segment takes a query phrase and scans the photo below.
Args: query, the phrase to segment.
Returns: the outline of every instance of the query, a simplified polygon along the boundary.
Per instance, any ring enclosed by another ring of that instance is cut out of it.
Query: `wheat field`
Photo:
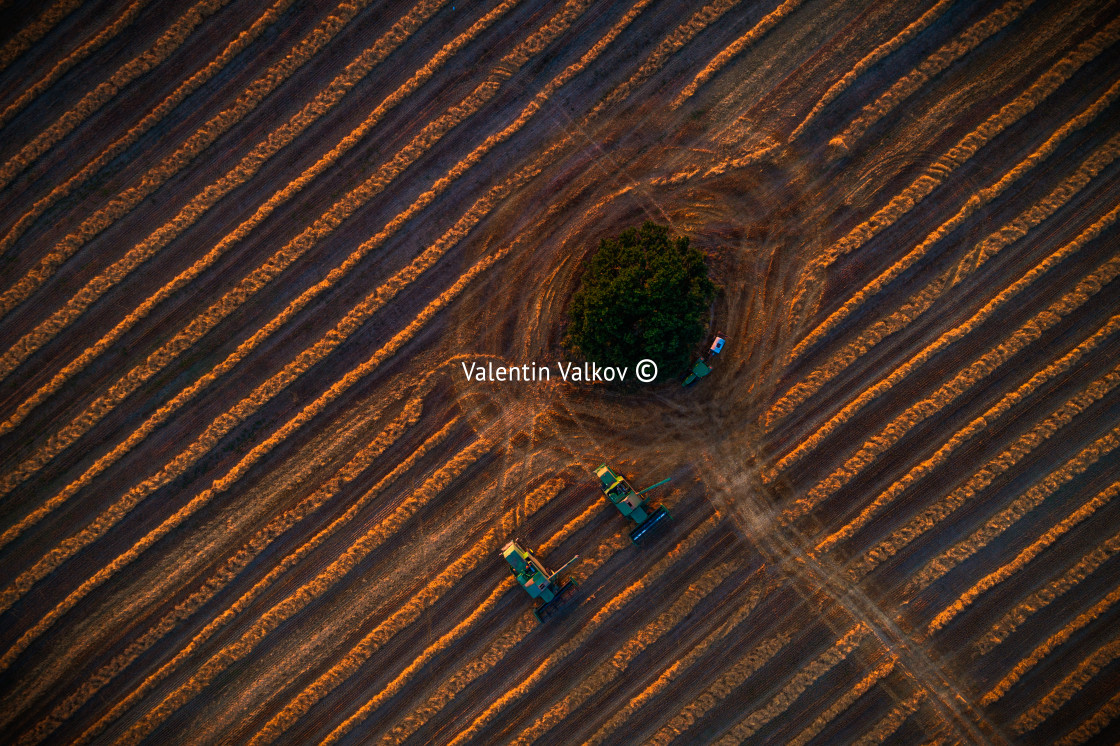
[[[0,738],[4,743],[575,744],[1114,744],[1120,734],[1120,4],[1098,0],[882,3],[865,0],[318,0],[0,1]],[[720,290],[710,324],[729,339],[712,375],[687,390],[676,383],[625,389],[552,380],[514,383],[468,381],[464,364],[553,365],[560,359],[566,305],[598,240],[648,218],[701,247]],[[561,615],[540,626],[498,551],[516,537],[555,567],[577,554],[578,594]],[[605,460],[641,486],[672,477],[657,493],[674,516],[667,531],[640,548],[598,489],[594,468]]]

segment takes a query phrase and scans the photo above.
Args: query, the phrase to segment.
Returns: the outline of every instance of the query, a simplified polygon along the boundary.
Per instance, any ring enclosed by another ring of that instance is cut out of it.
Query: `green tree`
[[[709,280],[704,255],[690,245],[687,237],[671,238],[666,227],[646,221],[640,228],[629,228],[616,238],[602,239],[585,272],[568,310],[569,324],[564,344],[571,354],[602,365],[628,366],[632,371],[639,359],[650,358],[658,364],[660,378],[673,377],[685,371],[691,362],[691,355],[704,333],[706,316],[717,287]]]

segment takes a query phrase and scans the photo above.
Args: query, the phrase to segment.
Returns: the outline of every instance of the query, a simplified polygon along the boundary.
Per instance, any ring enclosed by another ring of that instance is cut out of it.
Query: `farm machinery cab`
[[[575,581],[570,579],[560,585],[557,578],[579,559],[578,555],[574,557],[554,573],[549,573],[542,562],[514,539],[503,546],[502,553],[519,585],[534,599],[540,599],[544,602],[533,611],[539,622],[543,623],[556,614],[560,609],[574,594],[577,585]]]
[[[698,359],[694,365],[690,373],[686,378],[682,384],[686,387],[694,383],[698,380],[708,375],[712,370],[712,363],[722,350],[727,339],[721,334],[716,336],[713,342],[706,352],[705,356]]]
[[[652,510],[648,504],[649,498],[641,496],[656,487],[671,481],[667,478],[640,491],[635,491],[625,478],[615,472],[608,466],[603,464],[595,471],[601,482],[601,488],[604,494],[623,516],[633,519],[637,525],[629,534],[633,544],[640,544],[642,540],[659,526],[672,518],[669,512],[663,505]]]

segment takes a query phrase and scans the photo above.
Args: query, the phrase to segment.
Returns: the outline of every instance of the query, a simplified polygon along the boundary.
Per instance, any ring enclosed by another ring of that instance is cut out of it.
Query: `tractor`
[[[698,358],[691,371],[682,384],[687,387],[696,381],[708,375],[712,369],[712,364],[716,356],[721,352],[726,341],[725,337],[721,335],[717,335],[712,344],[706,352],[705,357]]]
[[[669,477],[640,491],[635,491],[625,478],[618,474],[604,463],[595,471],[601,482],[601,488],[605,496],[619,511],[623,516],[631,518],[637,525],[630,533],[631,541],[637,545],[658,526],[669,520],[671,516],[663,505],[652,510],[648,504],[649,498],[642,498],[643,494],[670,481]]]
[[[521,546],[515,539],[503,546],[502,553],[519,585],[534,599],[540,599],[544,601],[533,610],[536,617],[542,624],[555,615],[566,602],[574,595],[577,584],[571,578],[560,584],[558,578],[579,559],[578,555],[574,557],[554,573],[550,573],[542,562],[529,551]]]

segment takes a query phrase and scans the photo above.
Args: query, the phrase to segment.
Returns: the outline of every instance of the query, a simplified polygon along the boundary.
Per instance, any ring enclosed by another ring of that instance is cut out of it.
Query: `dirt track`
[[[8,742],[435,743],[1115,743],[1120,736],[1120,543],[1117,194],[1120,147],[1120,16],[1116,2],[653,2],[325,2],[57,3],[0,5],[0,563],[0,729]],[[668,224],[706,251],[721,292],[711,322],[731,339],[712,376],[697,385],[617,390],[552,381],[516,384],[465,381],[460,362],[555,363],[566,305],[597,239],[648,218]],[[564,615],[540,627],[497,552],[513,536],[556,566],[578,553],[579,596]],[[592,469],[606,460],[641,487],[667,476],[672,528],[640,550],[597,490]]]

